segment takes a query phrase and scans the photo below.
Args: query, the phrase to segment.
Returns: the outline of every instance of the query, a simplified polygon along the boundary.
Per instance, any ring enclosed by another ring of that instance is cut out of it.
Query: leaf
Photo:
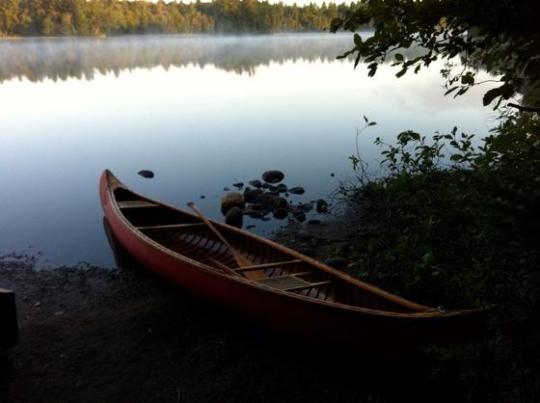
[[[378,124],[375,122],[369,122],[368,127],[370,126],[374,126]]]
[[[396,77],[399,78],[403,76],[407,71],[408,70],[407,67],[404,67],[404,68],[397,73],[396,72]]]
[[[394,56],[397,61],[403,61],[404,59],[403,55],[399,53],[396,53]]]
[[[504,88],[506,84],[505,85],[492,89],[486,92],[483,97],[483,105],[486,106],[490,104],[495,98],[499,97],[503,94]]]
[[[362,40],[361,36],[357,33],[355,33],[353,39],[354,37],[354,42],[355,46],[360,47],[362,44]]]
[[[456,86],[454,87],[453,87],[446,91],[444,95],[446,96],[446,95],[450,94],[459,88],[460,87]]]
[[[358,65],[360,61],[361,57],[361,53],[359,52],[355,60],[354,64],[354,68],[356,68]]]
[[[453,96],[455,97],[465,94],[469,89],[471,87],[463,87]]]
[[[368,119],[365,115],[363,117],[366,123],[368,123],[369,120]]]
[[[369,71],[368,74],[369,77],[373,77],[375,74],[377,70],[378,65],[377,63],[373,63],[368,66]]]
[[[473,85],[475,81],[475,79],[472,73],[466,73],[468,74],[462,76],[461,79],[461,83],[465,85]]]

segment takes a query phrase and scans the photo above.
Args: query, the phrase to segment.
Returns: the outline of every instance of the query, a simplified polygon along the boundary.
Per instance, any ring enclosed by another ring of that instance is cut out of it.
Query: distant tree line
[[[203,3],[199,1],[187,4],[176,2],[166,3],[162,0],[156,3],[143,0],[130,1],[118,0],[0,0],[0,36],[58,36],[81,35],[87,36],[144,33],[229,33],[248,32],[265,33],[291,31],[320,31],[328,28],[333,19],[350,13],[357,5],[337,5],[333,3],[318,5],[310,4],[305,6],[278,4],[271,4],[267,1],[247,0],[215,0]]]

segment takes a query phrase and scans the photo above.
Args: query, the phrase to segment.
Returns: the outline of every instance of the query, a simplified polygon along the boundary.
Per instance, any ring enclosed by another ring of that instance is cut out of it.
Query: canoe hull
[[[477,321],[472,315],[450,314],[426,318],[405,316],[391,317],[372,314],[345,309],[331,305],[316,303],[253,286],[247,281],[242,281],[214,271],[204,270],[194,262],[179,259],[162,249],[155,246],[126,224],[117,210],[104,173],[100,183],[100,196],[104,212],[113,234],[134,259],[150,270],[162,276],[171,282],[190,292],[215,302],[221,306],[227,306],[276,331],[294,335],[314,342],[335,343],[353,347],[369,346],[369,349],[384,350],[393,354],[405,351],[428,342],[460,339],[464,332],[470,334],[471,326]]]

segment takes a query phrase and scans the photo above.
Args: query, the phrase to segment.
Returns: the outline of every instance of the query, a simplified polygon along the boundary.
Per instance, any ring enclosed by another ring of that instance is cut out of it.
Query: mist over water
[[[394,68],[383,66],[374,78],[368,78],[364,65],[354,70],[351,61],[334,59],[353,45],[351,34],[286,34],[251,36],[158,36],[70,39],[36,39],[0,41],[0,224],[0,255],[14,252],[42,253],[41,265],[89,263],[106,266],[114,265],[102,226],[97,187],[100,172],[107,167],[135,191],[180,206],[194,200],[209,217],[221,220],[218,203],[225,186],[259,177],[265,169],[283,169],[287,186],[303,186],[308,193],[292,199],[305,201],[328,197],[343,180],[354,177],[347,157],[354,153],[356,129],[364,125],[363,114],[379,124],[360,135],[360,148],[374,175],[379,173],[379,151],[372,143],[377,135],[390,142],[400,130],[411,129],[427,134],[450,130],[458,123],[463,131],[484,135],[494,124],[492,115],[482,107],[481,96],[486,88],[474,89],[465,97],[455,100],[443,96],[440,66],[396,80]],[[264,223],[246,220],[246,225],[256,224],[254,231],[264,235],[285,222]],[[136,175],[140,169],[152,169],[157,176],[149,181]]]
[[[150,35],[113,37],[104,39],[94,38],[72,38],[13,40],[0,42],[0,82],[16,78],[25,78],[31,81],[40,81],[45,79],[62,80],[73,78],[92,80],[97,74],[112,73],[119,74],[125,70],[161,66],[165,68],[193,65],[203,67],[211,65],[228,72],[254,74],[258,66],[291,61],[329,62],[334,60],[351,46],[351,35],[345,34],[277,34],[275,35],[240,36],[190,35]]]

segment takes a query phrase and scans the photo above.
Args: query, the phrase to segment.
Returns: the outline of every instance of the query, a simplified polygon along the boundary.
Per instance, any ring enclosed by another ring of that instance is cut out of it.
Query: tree
[[[15,32],[17,27],[19,23],[20,7],[19,0],[3,0],[0,4],[0,34],[11,34]]]
[[[354,47],[343,56],[356,55],[356,65],[361,60],[367,61],[370,76],[375,74],[379,65],[393,56],[395,66],[401,67],[396,76],[400,77],[410,71],[417,72],[440,58],[449,62],[456,56],[461,57],[467,67],[455,75],[450,68],[444,72],[447,82],[447,94],[462,95],[471,87],[479,84],[475,79],[475,71],[479,66],[500,77],[501,85],[485,93],[483,101],[486,106],[496,100],[495,106],[512,97],[518,92],[524,92],[526,102],[535,102],[540,88],[540,31],[537,26],[540,13],[540,2],[536,0],[477,0],[473,1],[465,0],[367,0],[343,18],[335,19],[332,24],[333,33],[341,28],[352,31],[365,24],[371,24],[375,30],[374,35],[364,41],[358,34],[354,34]],[[400,49],[418,46],[424,49],[423,55],[408,60],[396,51]]]

